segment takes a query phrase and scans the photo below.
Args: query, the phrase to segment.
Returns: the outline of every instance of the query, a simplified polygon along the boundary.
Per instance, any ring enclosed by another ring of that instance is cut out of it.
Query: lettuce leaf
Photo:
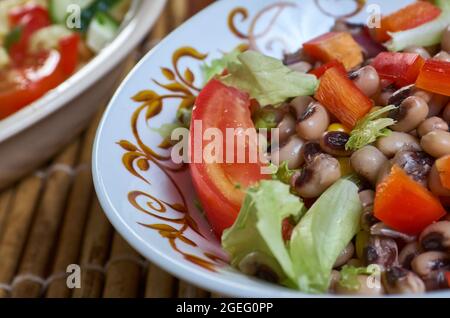
[[[327,291],[331,273],[334,264],[339,255],[359,230],[359,221],[362,209],[358,194],[358,187],[352,182],[346,179],[341,179],[326,191],[314,204],[293,231],[289,247],[296,278],[296,283],[301,291],[309,293],[322,293]]]
[[[289,193],[290,187],[278,181],[271,180],[263,181],[256,187],[248,189],[244,202],[238,217],[233,226],[225,231],[222,236],[222,245],[224,249],[230,256],[232,265],[237,267],[242,259],[249,254],[256,251],[263,253],[267,256],[269,263],[273,264],[272,269],[282,278],[282,283],[290,285],[289,281],[294,282],[294,271],[288,250],[282,236],[282,223],[285,218],[292,217],[298,219],[304,212],[304,207],[299,197]]]
[[[363,147],[376,141],[378,138],[388,136],[391,131],[386,128],[395,124],[395,120],[391,118],[383,118],[382,116],[397,108],[396,106],[392,105],[381,108],[374,112],[370,113],[360,120],[350,134],[350,138],[344,147],[348,150],[357,150]]]
[[[340,274],[340,278],[338,284],[345,288],[349,290],[355,290],[355,291],[359,290],[360,286],[358,279],[358,275],[365,275],[369,276],[374,274],[379,275],[380,273],[380,266],[376,265],[377,264],[373,264],[366,267],[359,267],[359,268],[351,266],[346,265],[341,269]]]
[[[450,23],[450,5],[447,0],[440,3],[442,3],[441,7],[443,11],[440,16],[436,19],[412,29],[393,33],[390,34],[392,38],[386,45],[389,51],[401,51],[411,46],[420,46],[424,47],[439,44],[441,41],[444,30]]]
[[[204,83],[209,82],[214,76],[222,74],[225,69],[226,69],[228,64],[234,62],[239,62],[237,57],[242,51],[236,49],[231,52],[226,54],[221,58],[212,60],[209,64],[206,63],[201,66],[201,68],[203,75]]]
[[[278,167],[274,167],[276,168],[276,172],[273,173],[272,177],[274,180],[278,180],[286,184],[290,185],[290,181],[292,176],[299,170],[292,170],[288,168],[288,163],[289,162],[285,161]]]
[[[246,92],[263,106],[272,105],[277,105],[291,98],[299,96],[308,96],[314,94],[319,82],[317,78],[313,75],[296,72],[284,65],[281,61],[261,54],[253,51],[248,51],[241,54],[237,57],[240,62],[232,62],[227,65],[228,74],[221,79],[224,84],[234,87]]]

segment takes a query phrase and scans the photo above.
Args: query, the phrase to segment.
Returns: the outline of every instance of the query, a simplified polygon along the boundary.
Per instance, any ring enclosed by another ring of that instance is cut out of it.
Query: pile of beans
[[[450,98],[421,90],[412,85],[398,90],[391,86],[382,89],[382,81],[368,59],[363,65],[349,73],[349,77],[377,106],[396,105],[397,109],[388,115],[397,121],[391,128],[392,133],[354,152],[346,150],[345,146],[350,137],[348,129],[335,121],[325,107],[311,97],[298,97],[280,107],[267,107],[263,111],[274,113],[280,133],[280,146],[275,151],[280,159],[274,163],[278,165],[286,161],[290,169],[300,169],[291,178],[291,186],[299,196],[305,199],[316,199],[331,185],[350,172],[355,172],[365,181],[359,194],[364,210],[361,219],[362,231],[341,254],[335,265],[329,292],[341,294],[377,294],[416,293],[449,288],[446,276],[450,270],[450,219],[449,214],[438,222],[429,226],[417,237],[404,234],[389,228],[373,216],[374,189],[387,175],[394,164],[400,166],[409,176],[440,197],[450,197],[450,191],[442,186],[434,162],[441,157],[450,154]],[[359,290],[348,290],[336,283],[339,279],[339,271],[344,265],[365,266],[376,263],[382,269],[381,284],[371,288],[366,285],[367,275],[357,276],[361,283]],[[405,51],[419,53],[423,58],[450,61],[450,26],[444,33],[441,47],[434,48],[411,47]],[[294,56],[286,56],[285,63],[294,70],[306,72],[321,64],[299,53]]]

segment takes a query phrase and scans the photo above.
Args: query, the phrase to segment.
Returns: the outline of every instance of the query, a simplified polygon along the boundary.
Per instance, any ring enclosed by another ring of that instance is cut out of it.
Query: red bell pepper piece
[[[329,110],[341,123],[350,128],[352,128],[356,125],[357,121],[366,115],[373,106],[372,102],[348,77],[346,72],[336,66],[326,71],[321,78],[319,87],[316,92],[315,98]]]
[[[441,10],[437,7],[430,3],[425,1],[417,1],[409,5],[396,12],[382,18],[381,23],[381,28],[377,28],[373,29],[373,37],[379,42],[383,42],[387,41],[391,38],[387,32],[397,32],[411,29],[433,20],[441,14]]]
[[[381,78],[392,81],[397,87],[403,87],[415,83],[420,71],[426,61],[419,55],[414,53],[381,52],[373,61],[372,65],[377,71]]]
[[[374,208],[374,216],[390,227],[401,232],[413,235],[419,234],[422,231],[429,225],[443,217],[446,212],[439,200],[430,192],[424,187],[412,179],[399,167],[395,165],[392,169],[390,175],[377,187]]]
[[[423,67],[420,72],[416,82],[416,86],[421,89],[446,96],[450,96],[450,62],[435,60],[430,59],[426,61]]]
[[[342,63],[336,60],[332,60],[334,61],[329,62],[318,67],[310,71],[309,73],[314,75],[318,78],[319,78],[329,69],[335,67],[337,67],[341,69],[345,72],[345,68]]]
[[[302,46],[305,52],[312,57],[325,63],[337,60],[343,64],[347,70],[349,70],[359,65],[363,62],[363,56],[361,47],[358,44],[353,38],[351,34],[346,32],[330,32],[325,34],[307,42]]]

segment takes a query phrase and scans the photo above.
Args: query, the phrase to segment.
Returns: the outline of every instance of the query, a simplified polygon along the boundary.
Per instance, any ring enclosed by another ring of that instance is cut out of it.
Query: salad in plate
[[[179,113],[177,122],[159,129],[167,135],[178,126],[190,127],[190,153],[196,153],[198,141],[210,129],[219,130],[224,137],[229,129],[237,129],[239,135],[244,131],[269,131],[266,141],[270,144],[256,160],[237,161],[234,154],[225,160],[190,160],[190,170],[201,208],[230,258],[231,265],[243,273],[308,293],[329,293],[345,295],[371,295],[419,293],[450,288],[450,77],[450,0],[415,1],[399,11],[383,16],[378,26],[357,25],[338,20],[332,30],[303,44],[301,49],[278,60],[241,47],[203,66],[205,84],[192,109]],[[246,142],[228,147],[222,139],[215,143],[227,150],[241,148],[247,152],[259,140],[250,133]],[[214,152],[204,141],[199,154],[224,159],[226,151]]]
[[[130,8],[131,0],[1,0],[0,5],[0,120],[12,114],[38,99],[63,82],[98,53],[116,36],[121,22]]]

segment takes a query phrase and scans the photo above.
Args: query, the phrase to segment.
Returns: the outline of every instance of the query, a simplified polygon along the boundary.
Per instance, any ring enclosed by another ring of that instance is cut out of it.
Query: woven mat
[[[200,297],[216,297],[209,293],[177,279],[145,260],[125,242],[109,223],[100,207],[93,188],[91,170],[91,149],[97,126],[104,107],[102,109],[85,132],[75,140],[46,166],[19,182],[13,187],[0,194],[0,297]],[[212,0],[170,0],[151,34],[129,58],[127,73],[139,59],[139,58],[171,31],[189,17],[209,4]],[[81,264],[81,289],[68,289],[66,271],[69,264]]]

